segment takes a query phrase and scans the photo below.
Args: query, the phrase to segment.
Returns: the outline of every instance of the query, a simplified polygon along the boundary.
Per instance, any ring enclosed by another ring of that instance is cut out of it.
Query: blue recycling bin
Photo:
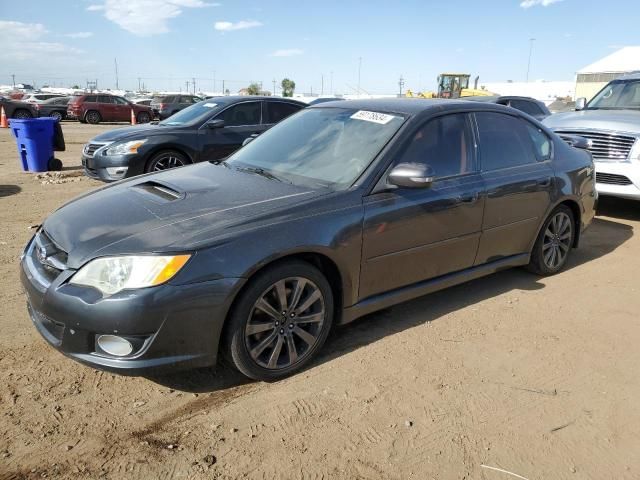
[[[54,157],[54,129],[56,120],[48,117],[43,118],[21,119],[10,119],[10,127],[16,139],[18,151],[22,165],[23,171],[40,172],[48,171],[49,161]]]

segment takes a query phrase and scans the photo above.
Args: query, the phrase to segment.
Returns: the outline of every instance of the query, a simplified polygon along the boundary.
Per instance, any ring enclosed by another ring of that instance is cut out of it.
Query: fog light
[[[128,167],[107,167],[106,169],[109,176],[115,178],[119,178],[124,177],[128,169]]]
[[[131,343],[127,340],[121,337],[113,335],[100,335],[97,340],[98,346],[105,352],[111,355],[118,356],[124,356],[129,355],[133,351],[133,347]]]

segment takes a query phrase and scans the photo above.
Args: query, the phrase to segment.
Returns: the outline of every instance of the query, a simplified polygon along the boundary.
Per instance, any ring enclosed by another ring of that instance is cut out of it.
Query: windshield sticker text
[[[396,118],[395,116],[376,112],[368,111],[361,111],[363,110],[357,112],[350,117],[352,119],[362,120],[379,124],[384,125]]]

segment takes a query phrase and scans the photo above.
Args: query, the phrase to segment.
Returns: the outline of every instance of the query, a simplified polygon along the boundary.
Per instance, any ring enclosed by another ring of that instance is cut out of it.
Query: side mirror
[[[583,110],[586,106],[586,98],[582,97],[581,97],[577,99],[575,103],[575,110],[578,111]]]
[[[388,183],[399,187],[414,188],[429,188],[434,180],[434,174],[432,169],[429,165],[414,163],[400,163],[392,169],[388,176]]]
[[[214,119],[210,120],[205,124],[207,128],[212,129],[224,128],[225,123],[223,119]]]

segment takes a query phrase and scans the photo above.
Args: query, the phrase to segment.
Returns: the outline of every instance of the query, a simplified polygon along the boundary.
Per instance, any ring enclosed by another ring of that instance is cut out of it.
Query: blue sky
[[[439,71],[460,71],[480,76],[481,81],[525,80],[530,38],[535,38],[530,79],[573,80],[575,71],[625,45],[640,45],[637,0],[532,0],[448,1],[414,0],[325,1],[195,0],[36,0],[25,2],[1,0],[0,7],[0,84],[11,84],[11,74],[16,74],[16,82],[69,86],[97,78],[101,88],[115,88],[114,57],[118,63],[120,88],[136,89],[139,76],[149,89],[180,89],[195,76],[198,89],[209,90],[220,90],[223,82],[233,92],[253,81],[263,82],[264,88],[272,90],[272,80],[290,77],[296,81],[298,92],[320,91],[324,75],[324,94],[330,93],[332,81],[336,93],[356,93],[359,61],[362,57],[361,88],[370,93],[396,93],[400,74],[405,78],[405,88],[416,90],[434,87]]]

